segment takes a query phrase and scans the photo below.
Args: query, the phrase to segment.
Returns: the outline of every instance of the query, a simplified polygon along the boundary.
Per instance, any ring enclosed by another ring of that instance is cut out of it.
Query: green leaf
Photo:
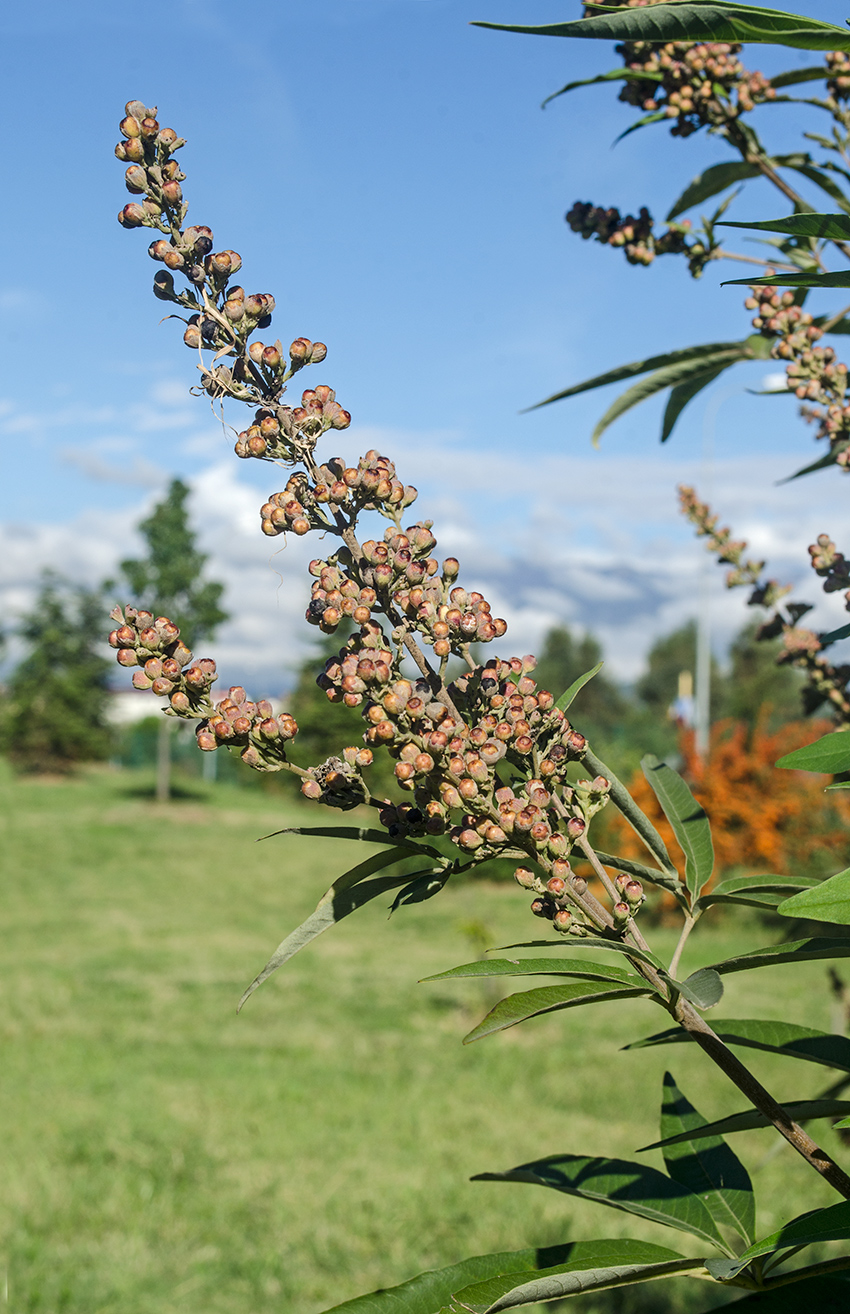
[[[620,8],[610,13],[577,20],[540,26],[511,25],[477,21],[473,25],[491,29],[534,35],[623,41],[676,42],[747,42],[777,44],[800,49],[825,50],[850,50],[850,34],[846,29],[821,20],[764,7],[704,0],[673,0],[671,2],[638,8]]]
[[[850,924],[850,868],[838,873],[814,887],[790,897],[778,906],[777,911],[782,915],[797,918],[803,918],[841,924]],[[843,956],[850,955],[850,941],[847,941],[847,950]]]
[[[747,1244],[755,1240],[755,1204],[752,1184],[744,1166],[719,1135],[708,1137],[704,1131],[707,1121],[684,1096],[669,1072],[664,1075],[660,1126],[665,1163],[669,1176],[702,1198],[718,1227],[730,1227],[739,1233]],[[702,1134],[691,1137],[695,1130]]]
[[[566,711],[582,688],[599,672],[605,662],[601,660],[590,670],[577,678],[558,699],[555,705],[560,711]]]
[[[772,276],[752,276],[744,279],[723,281],[722,286],[744,285],[817,288],[850,288],[850,270],[842,270],[824,274],[804,273],[779,274]],[[810,466],[806,470],[818,468],[817,466]]]
[[[683,410],[695,396],[717,378],[728,366],[723,364],[693,378],[688,382],[678,385],[672,389],[664,414],[660,441],[664,444],[672,433],[676,423]]]
[[[427,1271],[391,1289],[384,1289],[347,1301],[328,1310],[324,1314],[436,1314],[444,1308],[454,1293],[474,1283],[505,1274],[520,1278],[565,1260],[584,1243],[571,1243],[566,1245],[497,1253],[471,1258],[438,1270]]]
[[[816,772],[826,774],[836,774],[850,769],[850,733],[843,731],[834,731],[809,744],[784,756],[777,761],[776,765],[781,768]]]
[[[716,1006],[723,996],[724,990],[722,981],[718,973],[710,968],[702,968],[690,975],[684,982],[672,982],[683,996],[697,1008],[704,1011]]]
[[[370,881],[366,880],[374,873],[411,855],[408,846],[399,845],[370,857],[338,878],[322,897],[313,913],[282,941],[263,969],[245,990],[237,1007],[238,1012],[250,996],[270,975],[320,934],[378,895],[392,888],[407,884],[410,878],[408,874],[386,877]]]
[[[566,949],[595,948],[611,950],[627,955],[634,960],[644,962],[659,970],[663,970],[660,960],[648,951],[639,949],[635,946],[618,939],[588,936],[582,938],[569,936],[546,941],[537,941],[506,945],[498,947],[498,952],[519,948],[545,948],[549,950],[561,948]]]
[[[754,1109],[748,1109],[715,1121],[701,1125],[693,1130],[670,1136],[641,1148],[639,1152],[646,1152],[688,1140],[696,1140],[704,1137],[723,1136],[739,1132],[766,1128],[774,1125],[764,1114]],[[828,1098],[782,1102],[782,1106],[792,1119],[797,1122],[834,1116],[850,1111],[850,1101]],[[835,1123],[839,1128],[843,1123]]]
[[[831,76],[830,70],[823,66],[816,66],[808,68],[793,70],[777,75],[771,76],[770,81],[773,87],[780,89],[787,86],[796,85],[807,81],[824,80]]]
[[[631,134],[645,126],[665,120],[667,116],[664,110],[650,112],[638,119],[616,137],[612,145],[617,144]]]
[[[659,391],[703,377],[713,368],[717,375],[724,369],[748,357],[748,353],[742,345],[734,349],[698,359],[667,366],[652,373],[635,384],[616,399],[597,423],[591,435],[592,442],[596,446],[603,432],[624,413]]]
[[[777,481],[779,485],[784,484],[798,478],[835,464],[836,462],[837,452],[831,451],[824,456],[820,458],[816,461],[802,468],[784,479]]]
[[[850,624],[846,624],[838,628],[825,634],[821,635],[821,644],[823,645],[832,643],[850,636]]]
[[[850,957],[850,938],[838,939],[819,937],[810,937],[799,941],[770,946],[734,957],[711,965],[712,970],[722,975],[761,967],[824,959]],[[815,893],[829,882],[823,882],[808,893]],[[794,898],[805,898],[805,894]]]
[[[450,869],[434,869],[407,875],[405,879],[408,883],[397,894],[390,908],[390,914],[394,913],[402,906],[406,906],[426,901],[435,896],[443,889],[451,874]]]
[[[793,878],[764,876],[762,877],[734,877],[713,887],[710,893],[700,898],[699,903],[700,910],[704,910],[715,904],[736,904],[760,907],[772,907],[778,902],[801,890],[820,883],[812,878]]]
[[[708,817],[682,778],[665,763],[661,762],[651,753],[642,758],[641,764],[644,774],[672,827],[686,858],[686,883],[693,899],[697,898],[703,885],[710,879],[714,864],[714,853]]]
[[[832,214],[807,213],[791,215],[783,219],[753,222],[731,221],[721,221],[718,226],[726,226],[751,230],[771,231],[799,237],[823,240],[850,240],[850,216]]]
[[[683,213],[738,182],[759,176],[760,170],[754,165],[738,160],[734,160],[721,163],[710,167],[694,178],[677,200],[666,216],[666,222],[671,222]]]
[[[418,840],[400,840],[392,838],[386,831],[376,829],[334,825],[332,826],[300,826],[288,827],[261,837],[261,840],[288,834],[336,838],[361,841],[396,848],[403,848],[437,858],[443,858],[438,850]]]
[[[555,99],[575,89],[597,84],[620,80],[646,80],[656,82],[662,81],[662,74],[641,70],[627,70],[622,67],[588,78],[570,82],[556,92],[549,95],[542,103],[542,108]]]
[[[811,1244],[850,1238],[850,1201],[843,1201],[837,1204],[798,1217],[768,1237],[751,1246],[740,1255],[736,1262],[736,1272],[740,1271],[754,1259],[776,1251],[792,1247],[798,1249]]]
[[[756,1019],[719,1019],[714,1022],[713,1029],[724,1043],[775,1053],[844,1071],[850,1072],[850,1039],[844,1036],[826,1033],[794,1024]],[[679,1026],[626,1045],[625,1050],[680,1043],[691,1043],[691,1034]]]
[[[685,1259],[664,1248],[630,1240],[579,1243],[588,1253],[569,1262],[540,1272],[532,1279],[512,1288],[510,1275],[473,1285],[455,1294],[449,1314],[492,1314],[526,1305],[653,1280],[702,1268],[703,1259]]]
[[[480,960],[459,966],[423,979],[423,983],[440,980],[488,977],[546,975],[572,977],[590,980],[604,980],[646,989],[647,984],[643,978],[626,970],[606,964],[564,962],[560,959],[529,958],[512,960],[504,959]]]
[[[596,1158],[566,1154],[549,1157],[519,1166],[507,1172],[479,1174],[471,1180],[523,1182],[540,1185],[631,1213],[695,1235],[729,1253],[706,1205],[689,1188],[651,1167],[618,1159]]]
[[[652,987],[644,984],[635,988],[590,980],[564,985],[542,987],[510,996],[500,1001],[474,1029],[464,1037],[464,1044],[471,1043],[486,1036],[516,1025],[532,1017],[587,1004],[654,994]]]
[[[680,363],[704,358],[719,353],[745,349],[745,341],[704,344],[672,351],[620,366],[561,391],[526,409],[530,411],[566,398],[651,371]]]
[[[834,200],[845,213],[850,212],[850,203],[842,189],[822,170],[809,163],[789,165],[816,185]]]

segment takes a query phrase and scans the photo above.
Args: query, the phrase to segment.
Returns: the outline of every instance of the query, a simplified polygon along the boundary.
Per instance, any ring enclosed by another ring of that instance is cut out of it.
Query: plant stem
[[[686,913],[684,923],[681,934],[669,966],[669,974],[674,978],[677,973],[681,956],[688,938],[698,919]]]
[[[757,265],[763,267],[783,269],[794,272],[799,272],[795,266],[778,261],[770,261],[731,252],[718,247],[713,254],[713,259],[725,259]]]

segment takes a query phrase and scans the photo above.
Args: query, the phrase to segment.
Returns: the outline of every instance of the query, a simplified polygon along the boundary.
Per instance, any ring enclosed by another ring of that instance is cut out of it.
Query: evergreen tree
[[[107,718],[109,677],[113,666],[103,654],[103,636],[107,626],[106,605],[101,591],[72,587],[50,572],[44,574],[34,608],[24,616],[17,630],[30,649],[12,674],[0,725],[3,747],[13,762],[25,770],[66,770],[79,762],[107,758],[112,738]]]
[[[679,676],[681,672],[688,671],[695,675],[697,655],[697,622],[693,618],[677,629],[658,639],[649,651],[646,671],[636,683],[635,692],[638,698],[647,708],[663,717],[677,698]],[[711,663],[711,716],[715,720],[722,693],[722,678],[719,666],[712,656]]]
[[[774,730],[790,721],[804,717],[802,694],[807,680],[801,671],[788,665],[777,665],[777,657],[782,647],[781,637],[771,641],[757,640],[758,621],[742,629],[733,641],[730,651],[730,668],[713,718],[730,717],[754,727],[762,716],[767,716],[766,730]]]
[[[139,525],[139,530],[146,542],[148,553],[144,560],[124,560],[120,567],[133,593],[136,604],[158,615],[166,615],[180,628],[183,641],[190,649],[202,638],[213,636],[218,626],[229,618],[220,605],[224,589],[222,584],[201,579],[207,556],[198,550],[186,507],[189,489],[179,478],[171,482],[165,499],[155,506],[150,516]]]

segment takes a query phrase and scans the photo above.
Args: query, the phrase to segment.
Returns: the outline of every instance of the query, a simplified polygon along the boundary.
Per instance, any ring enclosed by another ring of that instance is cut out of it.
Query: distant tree
[[[695,620],[690,620],[682,626],[657,640],[648,653],[646,670],[635,685],[635,694],[643,705],[654,712],[664,716],[677,697],[679,676],[683,671],[696,672],[697,626]],[[712,657],[711,673],[712,704],[719,690],[720,670],[716,662]]]
[[[155,506],[150,516],[139,524],[139,531],[147,544],[148,552],[146,558],[125,560],[121,564],[121,570],[133,594],[135,603],[157,614],[166,615],[179,626],[183,640],[190,649],[202,639],[212,637],[218,626],[229,618],[220,604],[225,589],[222,584],[201,578],[208,557],[197,549],[195,534],[190,525],[186,503],[190,490],[180,479],[173,479],[164,499]]]
[[[768,728],[775,728],[801,717],[803,710],[802,694],[807,680],[801,671],[789,665],[777,665],[777,658],[782,648],[782,640],[757,640],[758,622],[741,629],[731,645],[729,674],[724,678],[719,704],[712,718],[728,717],[744,723],[751,728],[759,721]]]
[[[150,516],[139,524],[139,530],[147,545],[147,556],[143,559],[131,559],[121,562],[121,570],[133,594],[133,602],[157,615],[166,615],[179,626],[183,640],[190,649],[204,638],[212,637],[219,625],[229,618],[220,604],[224,591],[223,584],[201,578],[208,557],[197,549],[195,534],[190,525],[186,503],[190,490],[180,479],[173,479],[164,499],[155,506]],[[156,793],[161,802],[170,795],[170,720],[163,718],[159,739]]]
[[[106,623],[106,606],[102,591],[73,587],[51,572],[44,573],[34,607],[22,619],[16,631],[28,646],[28,651],[11,676],[0,722],[0,739],[11,760],[22,769],[35,771],[67,770],[80,762],[107,758],[113,737],[107,719],[109,678],[113,665],[106,659],[102,638]]]
[[[596,666],[602,659],[602,649],[597,639],[587,632],[577,639],[567,627],[555,627],[547,633],[534,676],[538,683],[558,697],[580,676]],[[628,714],[628,703],[621,691],[606,675],[604,669],[583,687],[572,704],[569,715],[584,729],[586,725],[591,733],[609,735],[620,727]]]

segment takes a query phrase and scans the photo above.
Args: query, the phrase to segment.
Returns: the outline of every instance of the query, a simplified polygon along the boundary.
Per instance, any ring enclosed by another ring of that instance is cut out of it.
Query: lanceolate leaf
[[[736,877],[720,883],[712,888],[709,894],[701,897],[699,901],[699,908],[704,910],[715,904],[736,904],[760,907],[773,907],[784,899],[819,882],[811,878],[792,878],[765,876],[763,877]]]
[[[828,174],[810,163],[804,163],[790,166],[819,187],[836,202],[845,213],[850,212],[850,203],[840,186],[831,179]]]
[[[826,240],[850,240],[850,216],[831,214],[806,214],[792,215],[782,219],[753,222],[729,221],[721,221],[720,226],[776,232],[799,237]]]
[[[520,960],[492,959],[468,963],[423,979],[423,983],[440,980],[488,977],[546,975],[571,977],[588,980],[600,980],[645,988],[647,983],[636,974],[615,966],[590,962],[565,962],[560,959],[529,958]]]
[[[581,938],[569,936],[559,938],[547,941],[536,941],[500,946],[498,952],[519,948],[544,948],[550,950],[561,948],[568,949],[607,949],[627,955],[636,961],[641,961],[663,971],[660,961],[651,953],[640,949],[622,940],[590,936]]]
[[[597,980],[589,980],[563,985],[543,987],[509,996],[501,1001],[488,1014],[463,1040],[466,1044],[518,1024],[533,1017],[582,1005],[655,994],[651,987],[643,983],[638,988]]]
[[[834,774],[850,770],[850,733],[843,731],[834,731],[809,744],[784,756],[775,763],[779,767],[789,769],[810,771],[827,774]]]
[[[821,645],[830,644],[850,636],[850,624],[846,624],[820,636]]]
[[[812,937],[793,942],[771,946],[740,955],[711,965],[712,969],[721,975],[758,968],[814,960],[850,957],[850,938],[839,939]],[[815,889],[822,889],[822,884]]]
[[[566,1154],[549,1157],[519,1166],[505,1173],[486,1173],[476,1176],[472,1180],[524,1182],[546,1186],[580,1198],[598,1202],[691,1233],[729,1253],[704,1202],[686,1186],[651,1167],[618,1159],[594,1158]]]
[[[672,351],[620,366],[557,393],[526,409],[533,410],[571,396],[658,369],[689,361],[700,360],[721,353],[743,350],[746,345],[745,341],[704,344]]]
[[[472,25],[493,29],[534,35],[612,40],[663,42],[745,42],[778,44],[801,49],[825,50],[850,48],[850,36],[846,29],[818,19],[791,14],[760,6],[692,0],[672,0],[672,2],[637,8],[620,8],[611,13],[577,20],[540,26],[513,25],[479,22]]]
[[[771,276],[761,276],[735,280],[726,280],[721,286],[747,285],[811,288],[850,288],[850,270],[841,270],[824,274],[806,273],[784,273]],[[812,466],[806,470],[818,467]]]
[[[713,368],[702,374],[696,376],[686,383],[680,384],[673,388],[670,394],[663,418],[661,436],[661,443],[666,442],[672,433],[676,423],[683,410],[696,395],[716,379],[729,366],[721,365]]]
[[[765,1115],[754,1109],[748,1109],[682,1133],[676,1134],[641,1148],[639,1153],[705,1137],[724,1136],[738,1132],[766,1128],[773,1125]],[[800,1121],[839,1116],[850,1112],[850,1101],[831,1098],[811,1099],[813,1100],[782,1101],[782,1106],[794,1121]]]
[[[839,1275],[807,1275],[805,1270],[801,1270],[801,1276],[789,1284],[778,1285],[778,1290],[769,1281],[765,1289],[734,1303],[734,1314],[801,1314],[801,1309],[815,1311],[819,1314],[846,1314],[850,1297],[850,1283]]]
[[[666,764],[650,754],[645,756],[641,763],[644,773],[673,829],[686,858],[686,883],[693,899],[697,898],[703,885],[711,878],[714,862],[714,854],[708,817],[682,778]]]
[[[850,1072],[850,1037],[826,1033],[794,1024],[756,1019],[718,1019],[713,1022],[713,1029],[726,1044],[747,1047],[812,1062],[842,1071]],[[631,1049],[692,1042],[691,1034],[679,1026],[626,1045],[624,1049]]]
[[[555,705],[560,711],[566,711],[572,703],[579,692],[602,668],[604,661],[600,661],[590,670],[577,678],[558,699]]]
[[[741,1254],[736,1262],[737,1272],[748,1265],[751,1260],[776,1251],[788,1248],[798,1249],[811,1244],[850,1238],[850,1201],[843,1201],[829,1207],[798,1217],[768,1237],[751,1246]]]
[[[304,923],[283,940],[264,968],[246,989],[238,1005],[238,1011],[254,991],[276,970],[319,935],[381,893],[408,883],[410,874],[385,877],[374,880],[367,879],[382,869],[412,855],[406,846],[397,846],[371,857],[338,878],[323,896],[315,910]]]
[[[785,73],[771,76],[770,82],[774,88],[783,88],[787,86],[796,85],[808,81],[823,80],[831,76],[830,71],[824,66],[816,66],[803,69],[791,70]]]
[[[446,1307],[453,1294],[475,1283],[506,1274],[518,1282],[538,1271],[580,1256],[584,1248],[603,1243],[588,1242],[491,1254],[468,1259],[441,1269],[425,1272],[398,1286],[355,1298],[327,1310],[324,1314],[434,1314]],[[641,1244],[625,1242],[625,1246]]]
[[[836,463],[837,452],[830,451],[824,456],[820,458],[816,461],[800,469],[784,479],[777,481],[780,485],[789,482],[795,479],[828,467]]]
[[[346,839],[366,842],[396,848],[404,848],[436,858],[443,857],[436,849],[418,840],[409,841],[394,839],[384,830],[346,826],[307,826],[287,827],[259,838],[266,839],[287,834]]]
[[[452,1304],[450,1314],[498,1314],[502,1311],[588,1292],[606,1290],[639,1282],[645,1282],[703,1268],[704,1260],[674,1257],[674,1252],[666,1252],[667,1258],[641,1262],[629,1256],[629,1249],[652,1251],[665,1254],[663,1248],[647,1246],[645,1242],[613,1242],[583,1244],[611,1247],[607,1260],[601,1256],[597,1266],[590,1267],[590,1258],[554,1267],[509,1290],[508,1278],[500,1278],[472,1286],[458,1293]]]
[[[755,1240],[755,1204],[752,1184],[744,1166],[719,1135],[708,1137],[705,1132],[706,1121],[680,1091],[671,1073],[665,1073],[660,1125],[665,1164],[670,1177],[688,1188],[702,1199],[718,1226],[734,1228],[748,1244]],[[691,1137],[692,1131],[699,1131],[703,1135]]]
[[[629,135],[645,126],[665,120],[667,116],[663,110],[649,113],[638,119],[622,132],[614,139],[613,145],[617,144]]]
[[[743,345],[730,351],[725,351],[699,359],[667,366],[652,373],[635,384],[616,399],[597,423],[591,435],[593,444],[597,445],[602,433],[620,416],[659,391],[704,377],[712,369],[715,375],[737,362],[748,358],[749,353]]]
[[[711,166],[693,180],[679,197],[666,216],[666,222],[672,222],[681,214],[739,182],[758,176],[760,171],[756,166],[740,160],[734,160]]]
[[[777,911],[782,915],[797,918],[805,918],[846,925],[850,923],[850,868],[841,872],[812,888],[788,898],[778,906]],[[848,943],[848,953],[850,953],[850,940]]]
[[[546,98],[542,104],[542,108],[556,98],[575,89],[597,84],[620,80],[645,80],[657,82],[661,81],[661,74],[642,70],[627,70],[621,67],[592,77],[571,82]]]

